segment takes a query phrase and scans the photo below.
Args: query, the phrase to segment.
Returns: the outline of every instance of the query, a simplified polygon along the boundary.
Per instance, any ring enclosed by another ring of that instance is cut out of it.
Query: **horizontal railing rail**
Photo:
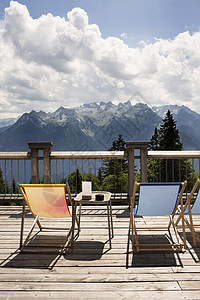
[[[101,158],[115,158],[122,159],[126,158],[125,152],[123,151],[52,151],[50,155],[51,160],[52,159],[79,159],[90,158],[94,159]],[[185,151],[147,151],[147,154],[148,158],[200,158],[200,151],[187,151],[183,150]],[[30,159],[30,152],[0,152],[0,159]],[[139,159],[140,155],[134,156]],[[41,160],[44,157],[40,157]]]
[[[124,151],[75,151],[55,151],[51,152],[50,157],[52,159],[99,159],[114,158],[119,159],[123,159],[125,158],[124,153]],[[5,159],[13,159],[17,160],[18,159],[31,159],[30,156],[30,152],[0,152],[0,159],[4,160]],[[43,159],[42,155],[41,157],[40,155],[39,159]]]
[[[128,162],[126,174],[127,178],[119,179],[118,186],[122,188],[113,192],[113,199],[118,200],[123,199],[123,201],[132,195],[134,180],[145,181],[149,181],[147,165],[149,161],[152,161],[152,166],[153,172],[159,172],[159,167],[162,162],[162,168],[166,161],[166,178],[158,175],[156,180],[163,181],[167,181],[167,173],[169,170],[168,163],[171,162],[171,168],[174,173],[172,178],[175,178],[174,166],[176,165],[176,170],[182,168],[185,170],[185,174],[179,176],[181,181],[187,179],[189,175],[193,177],[193,182],[200,173],[200,151],[148,151],[148,142],[127,142],[127,147],[125,151],[52,151],[45,148],[47,143],[38,143],[39,147],[35,142],[33,146],[34,148],[29,151],[13,152],[15,151],[5,152],[0,152],[0,166],[5,183],[5,190],[8,192],[0,195],[0,200],[13,199],[16,191],[11,188],[6,190],[7,187],[12,185],[13,178],[16,184],[18,181],[22,183],[37,182],[53,182],[58,183],[62,180],[66,180],[70,174],[78,169],[83,173],[88,173],[93,172],[96,176],[100,168],[104,167],[106,161],[112,160],[117,165],[118,171],[124,159]],[[188,173],[188,159],[191,163],[192,175]],[[122,189],[125,181],[129,182],[127,190]],[[150,180],[154,182],[154,174],[153,179]],[[77,177],[76,182],[77,185]]]
[[[200,151],[187,151],[183,150],[185,151],[148,151],[148,158],[168,158],[173,159],[178,158],[182,158],[182,159],[186,158],[190,159],[191,158],[200,158]]]
[[[50,158],[53,159],[104,159],[108,158],[112,159],[116,158],[117,159],[124,159],[124,151],[52,151],[50,155]]]
[[[0,152],[0,159],[30,159],[30,153],[28,152]]]

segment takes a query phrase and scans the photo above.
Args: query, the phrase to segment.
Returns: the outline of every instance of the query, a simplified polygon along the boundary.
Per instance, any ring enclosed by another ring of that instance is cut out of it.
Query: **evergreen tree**
[[[103,163],[104,165],[103,169],[102,167],[103,176],[105,177],[109,175],[118,175],[122,173],[120,172],[127,172],[127,160],[109,159],[105,159]],[[112,146],[107,150],[112,151],[124,151],[126,147],[126,144],[122,137],[122,135],[118,135],[118,139],[113,141]]]
[[[123,193],[127,193],[128,187],[128,173],[124,173],[120,174],[120,177],[118,177],[115,175],[109,175],[105,177],[102,184],[101,189],[102,190],[108,191],[112,193],[118,193],[122,192]]]
[[[76,171],[73,171],[70,175],[69,173],[68,180],[70,187],[72,193],[80,193],[82,190],[82,182],[83,178],[82,173],[81,174],[79,170],[77,167]]]
[[[12,193],[14,194],[18,194],[19,191],[18,190],[15,179],[13,176],[12,185]]]
[[[150,144],[150,149],[153,150],[158,150],[159,140],[159,135],[157,127],[156,126],[154,133],[154,134],[151,139]]]
[[[157,159],[153,160],[151,158],[148,162],[148,181],[183,181],[187,178],[189,187],[193,184],[192,176],[197,177],[197,174],[195,174],[190,161],[186,159],[178,160],[180,159]],[[173,116],[168,109],[166,116],[163,120],[163,124],[160,127],[160,131],[156,127],[154,134],[151,139],[150,144],[150,150],[164,150],[168,151],[173,150],[179,150],[179,151],[183,150],[183,146],[180,140],[179,130],[176,127],[176,123],[173,118]]]
[[[82,181],[91,181],[92,183],[92,189],[96,191],[100,190],[100,182],[98,176],[90,172],[88,173],[81,173],[78,168],[77,170],[69,174],[68,178],[68,182],[70,186],[71,193],[76,194],[81,192],[82,190]],[[67,182],[65,181],[67,180],[65,177],[64,181],[60,182],[61,183]]]
[[[128,168],[127,160],[123,159],[104,159],[102,170],[103,177],[103,181],[102,186],[105,188],[110,186],[111,193],[112,192],[119,192],[123,190],[123,186],[124,186],[122,178],[125,173],[127,176]],[[107,149],[110,151],[124,151],[126,147],[126,144],[122,137],[122,135],[118,135],[118,139],[113,141],[111,148]]]
[[[176,123],[173,118],[173,116],[170,111],[171,110],[168,110],[166,116],[163,120],[163,124],[161,126],[159,131],[158,144],[158,149],[163,150],[183,150],[183,146],[181,142],[180,143],[180,138],[178,129],[176,127]]]
[[[101,166],[98,170],[98,176],[99,184],[102,185],[103,179],[102,168]]]
[[[148,180],[149,182],[153,181],[157,182],[161,180],[159,180],[160,175],[159,170],[159,160],[155,159],[149,159],[147,162],[147,174]],[[154,135],[152,137],[150,141],[149,148],[154,151],[159,150],[159,132],[157,128],[157,126],[154,131]]]
[[[170,110],[168,110],[159,131],[159,142],[158,149],[161,150],[168,150],[166,151],[175,150],[183,150],[183,146],[181,142],[180,141],[180,137],[178,129],[176,127],[176,122],[175,122],[171,113]],[[177,181],[184,180],[185,172],[184,173],[185,167],[185,166],[183,162],[181,162],[177,159],[170,159],[166,160],[161,160],[160,163],[160,170],[161,174],[160,175],[162,180],[165,178],[166,181]]]
[[[92,190],[96,191],[100,190],[100,182],[98,177],[99,176],[90,172],[88,173],[81,173],[82,177],[82,180],[85,181],[91,181],[92,183]]]

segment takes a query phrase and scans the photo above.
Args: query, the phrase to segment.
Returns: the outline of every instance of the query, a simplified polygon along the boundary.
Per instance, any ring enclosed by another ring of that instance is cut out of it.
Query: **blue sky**
[[[199,111],[200,79],[200,0],[78,0],[27,0],[11,1],[0,0],[0,7],[0,96],[0,117],[13,116],[33,109],[38,110],[55,110],[61,105],[68,107],[77,106],[85,102],[113,101],[115,104],[129,100],[136,101],[135,95],[141,95],[150,106],[170,104],[186,105]]]

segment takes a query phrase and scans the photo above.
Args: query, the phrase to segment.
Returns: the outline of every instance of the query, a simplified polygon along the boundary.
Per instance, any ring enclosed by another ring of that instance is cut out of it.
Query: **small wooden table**
[[[79,232],[80,230],[80,226],[81,208],[82,204],[86,204],[93,205],[93,204],[97,205],[106,205],[107,207],[108,228],[109,240],[110,250],[111,248],[111,240],[114,236],[113,225],[112,211],[111,198],[111,194],[110,192],[102,191],[92,191],[92,198],[89,200],[82,199],[83,192],[82,194],[82,192],[77,195],[74,199],[75,203],[75,207],[76,209],[78,204],[79,206]],[[104,199],[102,200],[96,200],[96,195],[100,195],[98,194],[104,195]]]

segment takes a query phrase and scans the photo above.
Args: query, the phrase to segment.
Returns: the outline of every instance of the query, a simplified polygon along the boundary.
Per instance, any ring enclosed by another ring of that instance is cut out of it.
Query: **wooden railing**
[[[36,143],[28,143],[30,151],[24,152],[0,152],[0,161],[4,161],[5,181],[6,179],[6,169],[10,160],[11,165],[11,177],[12,179],[13,165],[12,167],[13,161],[18,161],[18,175],[19,173],[19,165],[21,160],[24,160],[24,167],[29,160],[31,164],[30,178],[32,183],[37,183],[39,180],[39,163],[43,162],[43,179],[44,183],[51,183],[51,169],[52,161],[76,160],[95,159],[93,160],[102,159],[128,159],[128,188],[127,192],[129,197],[132,195],[135,176],[135,165],[137,160],[140,172],[140,178],[143,182],[147,181],[147,163],[148,159],[189,159],[193,160],[197,158],[200,171],[200,151],[148,151],[149,142],[126,142],[126,151],[55,151],[50,151],[54,143],[48,142],[38,142]],[[23,171],[26,172],[26,166]],[[19,176],[15,179],[18,181]]]

